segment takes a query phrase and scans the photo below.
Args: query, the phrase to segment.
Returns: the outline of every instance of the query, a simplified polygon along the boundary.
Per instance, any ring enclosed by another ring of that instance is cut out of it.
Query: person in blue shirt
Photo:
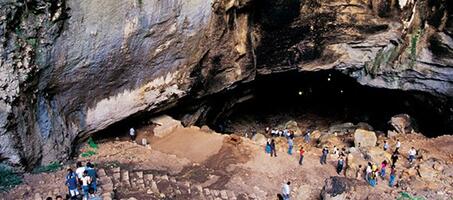
[[[94,165],[92,163],[88,162],[86,165],[86,171],[88,175],[89,177],[90,175],[91,181],[90,188],[92,188],[96,193],[97,189],[97,180],[96,182],[97,176],[98,178],[95,168],[94,170]]]
[[[77,187],[78,182],[77,180],[77,176],[75,172],[70,168],[68,168],[68,174],[66,176],[66,183],[65,183],[68,188],[71,198],[76,196],[80,194],[79,193]]]

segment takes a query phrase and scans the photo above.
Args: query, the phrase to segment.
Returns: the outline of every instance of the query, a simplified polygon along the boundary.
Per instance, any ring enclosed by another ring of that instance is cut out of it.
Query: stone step
[[[246,200],[251,199],[258,199],[258,195],[241,193],[237,195],[234,191],[205,188],[199,185],[193,184],[189,181],[185,180],[179,180],[175,177],[163,175],[148,173],[141,171],[130,171],[119,168],[115,168],[111,170],[99,170],[101,176],[100,181],[101,187],[103,190],[103,195],[110,195],[113,197],[113,191],[115,187],[123,192],[126,191],[132,194],[138,191],[142,191],[145,194],[151,195],[157,198],[182,198],[180,197],[195,199],[229,200],[233,200],[242,199]],[[259,194],[262,190],[255,189]],[[103,198],[107,200],[112,198]]]

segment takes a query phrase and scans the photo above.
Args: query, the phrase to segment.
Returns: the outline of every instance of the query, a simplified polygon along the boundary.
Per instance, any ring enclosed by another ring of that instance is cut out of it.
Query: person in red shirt
[[[302,165],[305,151],[304,150],[302,145],[299,151],[300,154],[299,165]]]

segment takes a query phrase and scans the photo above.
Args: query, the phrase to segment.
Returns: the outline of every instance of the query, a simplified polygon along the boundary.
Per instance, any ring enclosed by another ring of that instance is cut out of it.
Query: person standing
[[[282,191],[282,195],[284,200],[290,200],[290,182],[288,181],[287,183],[283,185]]]
[[[310,129],[307,129],[306,134],[305,133],[304,139],[305,143],[310,143]]]
[[[271,146],[271,158],[273,156],[277,157],[276,150],[276,146],[275,141],[276,140],[272,139],[270,144]]]
[[[299,151],[300,154],[299,165],[302,165],[303,164],[304,154],[305,152],[303,147],[302,145]]]
[[[392,162],[392,165],[395,165],[398,159],[398,151],[396,151],[392,154],[391,158]]]
[[[414,147],[411,147],[411,148],[408,153],[409,156],[408,161],[409,159],[409,163],[411,166],[416,157],[417,152]]]
[[[360,180],[363,172],[362,169],[362,165],[360,165],[359,164],[358,169],[356,173],[356,179],[359,180]]]
[[[88,175],[89,177],[90,175],[91,181],[90,188],[92,188],[94,192],[97,192],[97,177],[98,177],[95,168],[94,170],[94,165],[92,163],[88,162],[86,165],[86,171]]]
[[[387,140],[384,141],[383,150],[386,151],[387,151],[388,148],[389,150],[389,145],[387,141]]]
[[[365,171],[365,176],[366,174],[365,178],[367,182],[368,181],[369,183],[370,179],[370,176],[372,172],[372,165],[369,161]]]
[[[79,185],[83,184],[82,183],[81,179],[82,179],[84,171],[85,171],[85,167],[81,164],[83,163],[79,161],[76,163],[76,167],[77,167],[75,172],[77,175],[77,177]]]
[[[132,126],[129,131],[130,138],[132,142],[135,142],[136,136],[136,132],[134,128]]]
[[[327,164],[326,159],[327,161],[327,156],[329,152],[328,148],[326,147],[324,147],[322,151],[321,161],[320,159],[321,164]]]
[[[73,172],[74,171],[70,168],[68,168],[68,174],[66,176],[66,180],[65,184],[68,188],[70,197],[73,198],[80,194],[79,193],[77,187],[78,182],[77,179],[77,174]]]
[[[401,141],[400,143],[399,139],[397,139],[396,147],[395,151],[398,151],[399,150],[401,146]]]
[[[334,159],[338,159],[339,157],[339,153],[338,148],[334,145],[332,152],[333,156]]]
[[[395,181],[396,175],[395,165],[394,167],[392,164],[390,174],[389,184],[389,187],[393,187]]]
[[[370,173],[369,178],[369,184],[373,187],[377,186],[376,185],[376,178],[377,180],[375,173],[371,172],[373,173]]]
[[[380,175],[382,178],[383,179],[385,178],[386,172],[386,168],[388,163],[387,160],[384,160],[381,164]]]
[[[337,169],[336,170],[338,175],[340,175],[341,171],[342,172],[344,165],[344,160],[342,156],[341,156],[338,161],[337,165]]]
[[[287,140],[288,142],[288,152],[286,152],[290,155],[292,155],[292,151],[294,143],[293,142],[293,138],[292,140],[289,136]]]
[[[91,178],[86,171],[83,174],[83,176],[81,180],[82,180],[82,184],[83,198],[84,200],[88,200],[89,196],[89,191],[91,182]]]
[[[271,148],[270,139],[267,139],[265,150],[266,153],[269,154],[271,153]]]

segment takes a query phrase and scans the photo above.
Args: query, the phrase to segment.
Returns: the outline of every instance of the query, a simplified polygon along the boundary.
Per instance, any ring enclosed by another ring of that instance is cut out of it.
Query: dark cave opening
[[[254,98],[248,101],[236,105],[223,116],[210,126],[218,131],[229,132],[238,131],[231,127],[231,123],[247,120],[252,121],[252,124],[259,124],[269,126],[276,126],[280,121],[271,118],[285,117],[302,119],[309,118],[305,126],[318,126],[321,120],[328,123],[338,123],[351,122],[355,124],[362,122],[368,123],[376,130],[386,132],[393,127],[388,123],[392,116],[404,113],[412,116],[415,130],[429,137],[453,133],[453,117],[451,100],[422,92],[384,89],[360,85],[356,80],[340,72],[332,70],[314,72],[298,72],[294,71],[268,75],[258,76],[251,86]]]
[[[372,126],[375,131],[386,132],[393,129],[389,123],[391,117],[400,114],[409,114],[414,120],[413,127],[419,132],[429,137],[433,137],[453,133],[453,100],[423,92],[395,90],[370,87],[359,84],[356,80],[338,71],[330,70],[311,72],[300,72],[296,70],[266,75],[258,75],[254,81],[240,84],[232,88],[199,99],[189,95],[172,108],[155,113],[149,112],[141,112],[111,125],[105,129],[94,134],[93,138],[98,141],[106,141],[118,138],[127,140],[129,128],[133,127],[137,129],[152,129],[152,123],[149,119],[163,114],[167,114],[182,121],[185,126],[186,117],[196,119],[191,123],[199,126],[206,125],[220,133],[238,133],[255,129],[262,129],[266,126],[274,127],[289,120],[297,120],[302,129],[310,127],[322,130],[334,124],[350,122],[355,124],[364,122]],[[236,126],[238,122],[243,122],[247,125],[241,129]],[[196,113],[202,109],[201,115]]]

